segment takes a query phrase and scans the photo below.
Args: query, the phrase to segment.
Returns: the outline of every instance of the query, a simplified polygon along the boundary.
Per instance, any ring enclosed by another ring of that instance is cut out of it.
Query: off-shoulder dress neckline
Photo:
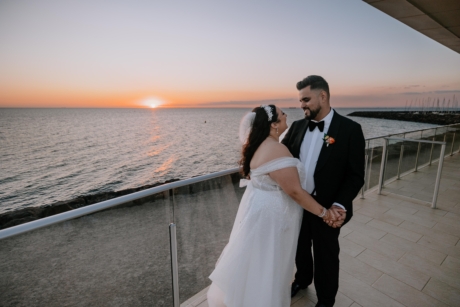
[[[278,161],[284,159],[291,159],[299,161],[298,159],[293,157],[289,157],[285,156],[285,157],[276,158],[266,162],[260,165],[256,168],[252,168],[249,170],[254,171],[260,169],[260,168],[269,164],[273,162]]]

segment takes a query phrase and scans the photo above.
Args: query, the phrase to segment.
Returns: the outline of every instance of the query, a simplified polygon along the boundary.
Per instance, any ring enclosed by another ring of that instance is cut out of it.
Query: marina
[[[363,117],[396,120],[415,122],[435,124],[438,125],[445,125],[454,124],[460,121],[460,112],[457,108],[455,110],[443,112],[438,112],[434,110],[412,111],[366,111],[368,112],[359,111],[348,114],[348,116],[355,117]]]

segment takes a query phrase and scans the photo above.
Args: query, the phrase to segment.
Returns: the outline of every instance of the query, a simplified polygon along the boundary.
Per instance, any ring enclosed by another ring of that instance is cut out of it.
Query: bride
[[[240,162],[243,176],[250,179],[241,201],[228,244],[224,249],[210,277],[212,283],[207,294],[209,307],[269,306],[278,307],[290,306],[290,287],[293,277],[297,244],[304,208],[326,221],[334,221],[339,217],[337,213],[326,209],[319,204],[304,190],[305,174],[302,163],[291,155],[288,149],[279,142],[279,137],[287,128],[286,120],[287,115],[274,105],[263,105],[255,108],[243,118],[240,128],[240,137],[244,143]]]

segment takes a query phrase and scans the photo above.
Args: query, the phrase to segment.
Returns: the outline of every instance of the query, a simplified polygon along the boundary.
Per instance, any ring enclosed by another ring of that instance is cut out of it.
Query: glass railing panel
[[[405,173],[409,171],[414,171],[416,162],[419,143],[415,142],[404,142],[404,150],[402,160],[401,159],[400,174],[401,174]]]
[[[418,165],[422,167],[429,164],[431,158],[432,160],[433,156],[435,148],[434,144],[422,143],[421,148]],[[421,139],[424,140],[431,141],[435,141],[436,139],[436,128],[431,128],[433,129],[427,129],[422,131],[422,135]]]
[[[172,306],[172,290],[169,233],[170,211],[171,207],[168,195],[162,193],[75,219],[35,230],[12,237],[0,240],[0,305],[5,306],[163,306]]]
[[[444,127],[437,127],[436,130],[435,141],[437,141],[441,142],[445,141],[446,133],[446,128]],[[434,146],[433,151],[433,158],[432,156],[433,161],[435,161],[439,159],[441,148],[440,146]]]
[[[419,200],[424,201],[431,204],[434,194],[434,189],[436,181],[438,166],[436,161],[432,166],[420,168],[418,172],[414,172],[410,173],[405,176],[401,177],[401,180],[395,181],[387,182],[384,187],[384,191]],[[435,144],[436,151],[440,152],[441,145]],[[405,142],[405,146],[406,146],[408,142]]]
[[[369,172],[371,167],[371,153],[372,151],[370,147],[370,140],[366,140],[365,145],[365,163],[366,161],[365,170],[365,182],[363,188],[365,192],[368,188],[368,183],[367,181],[369,176]]]
[[[436,132],[436,128],[431,128],[433,129],[427,129],[422,131],[421,134],[421,139],[425,140],[434,141],[434,139]]]
[[[422,131],[417,131],[413,132],[408,132],[404,134],[404,138],[411,139],[420,139],[422,136]]]
[[[387,157],[384,176],[384,180],[386,181],[391,179],[396,178],[398,171],[401,149],[404,142],[392,140],[388,142],[387,149]]]
[[[446,143],[446,147],[445,156],[450,155],[454,139],[454,136],[455,128],[454,128],[450,126],[448,127],[446,127],[445,138]]]
[[[245,189],[239,187],[240,175],[236,173],[204,181],[174,190],[174,220],[177,226],[179,277],[180,299],[181,304],[191,298],[211,284],[209,278],[223,249],[228,242],[240,201]]]
[[[366,182],[366,190],[371,189],[377,186],[379,182],[379,178],[383,149],[384,139],[382,138],[375,139],[369,140],[369,147],[370,153],[369,153],[367,173]]]
[[[455,138],[453,148],[453,152],[459,152],[460,150],[460,124],[454,126],[455,132]]]
[[[425,166],[429,164],[431,149],[433,145],[432,144],[424,143],[420,143],[420,149],[418,155],[417,167],[420,168]]]
[[[451,153],[455,152],[458,147],[457,145],[459,144],[456,139],[457,139],[458,129],[457,125],[452,125],[448,127],[447,126],[446,145],[446,156],[451,154]]]
[[[394,134],[390,135],[390,137],[395,138],[405,138],[405,133],[401,133],[399,134]]]
[[[426,152],[426,146],[422,146],[422,144],[410,142],[405,142],[404,147],[404,154],[402,158],[401,163],[400,172],[402,173],[406,172],[410,170],[415,170],[415,164],[420,165],[420,158],[424,159]],[[422,130],[417,131],[405,133],[405,138],[408,139],[418,140],[422,138]],[[419,154],[422,153],[423,157]]]

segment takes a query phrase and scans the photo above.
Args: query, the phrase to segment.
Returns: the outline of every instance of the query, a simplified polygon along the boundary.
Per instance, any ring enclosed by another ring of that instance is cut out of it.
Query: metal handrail
[[[415,139],[401,138],[385,137],[382,138],[386,140],[398,141],[402,141],[422,143],[435,144],[441,145],[446,144],[446,142],[440,141],[419,140]]]
[[[0,230],[0,240],[44,227],[76,218],[110,208],[132,201],[166,191],[172,189],[181,187],[219,177],[236,173],[240,170],[238,168],[231,169],[195,177],[166,184],[115,198],[84,207],[76,209],[44,218],[8,228]]]
[[[385,136],[380,136],[376,137],[366,138],[366,141],[371,140],[380,139],[386,137],[390,137],[396,135],[403,134],[407,134],[416,132],[420,132],[434,129],[443,128],[460,125],[460,123],[455,123],[457,124],[453,124],[442,126],[438,126],[427,128],[420,129],[407,131],[398,133],[389,134]]]

